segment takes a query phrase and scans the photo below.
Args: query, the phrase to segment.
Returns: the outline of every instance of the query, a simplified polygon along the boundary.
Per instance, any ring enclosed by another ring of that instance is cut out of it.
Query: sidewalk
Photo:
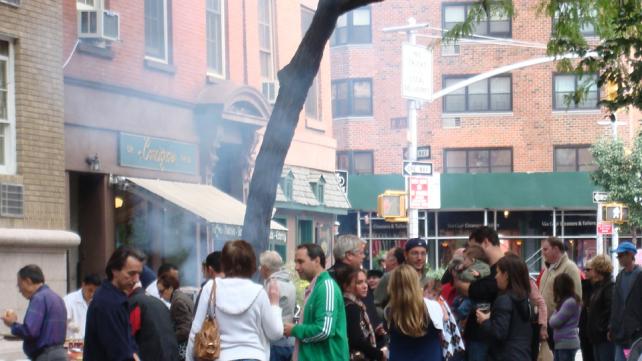
[[[0,337],[0,361],[29,361],[22,351],[22,340],[6,340]]]

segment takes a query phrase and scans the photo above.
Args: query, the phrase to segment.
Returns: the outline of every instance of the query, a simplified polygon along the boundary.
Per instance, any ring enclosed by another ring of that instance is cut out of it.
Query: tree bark
[[[320,0],[311,24],[290,63],[278,72],[280,87],[276,102],[269,120],[261,147],[257,157],[254,171],[251,179],[242,235],[242,238],[252,244],[257,255],[266,250],[269,243],[270,225],[277,187],[280,179],[285,159],[289,148],[309,89],[319,69],[325,46],[333,31],[339,16],[346,12],[365,5],[384,0]]]

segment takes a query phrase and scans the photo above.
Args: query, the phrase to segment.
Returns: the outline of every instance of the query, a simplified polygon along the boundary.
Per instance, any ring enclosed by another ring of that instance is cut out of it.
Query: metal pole
[[[597,233],[596,242],[596,255],[600,255],[604,254],[604,238],[601,232],[595,232]],[[597,203],[597,224],[601,223],[603,217],[602,212],[602,208],[601,203]]]
[[[409,137],[408,150],[408,160],[413,161],[417,161],[417,108],[415,100],[407,100],[408,126]],[[409,238],[415,238],[419,236],[418,223],[418,209],[409,209],[408,214],[408,233]],[[411,29],[406,32],[407,36],[407,40],[409,44],[414,45],[416,44],[416,34],[414,29]],[[410,18],[408,21],[409,26],[415,24],[414,18]],[[408,191],[409,185],[406,185]]]

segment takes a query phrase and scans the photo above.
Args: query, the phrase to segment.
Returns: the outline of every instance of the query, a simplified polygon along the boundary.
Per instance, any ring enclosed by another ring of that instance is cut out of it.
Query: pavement
[[[29,361],[25,354],[22,351],[22,340],[8,340],[0,337],[0,361]]]

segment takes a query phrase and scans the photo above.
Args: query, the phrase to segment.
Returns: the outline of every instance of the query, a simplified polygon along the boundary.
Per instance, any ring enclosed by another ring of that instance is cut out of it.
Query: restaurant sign
[[[165,139],[125,133],[120,132],[119,141],[119,166],[156,170],[164,172],[171,172],[191,174],[193,175],[197,174],[197,146],[194,144]]]

